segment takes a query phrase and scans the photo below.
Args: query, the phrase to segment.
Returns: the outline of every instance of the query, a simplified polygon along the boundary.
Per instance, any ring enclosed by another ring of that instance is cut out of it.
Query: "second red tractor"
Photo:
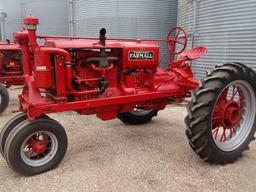
[[[12,43],[8,41],[4,42],[5,41],[0,41],[0,113],[4,112],[8,105],[9,101],[9,96],[8,92],[6,88],[7,88],[13,85],[23,85],[23,75],[22,56],[21,51],[19,45],[17,44]]]

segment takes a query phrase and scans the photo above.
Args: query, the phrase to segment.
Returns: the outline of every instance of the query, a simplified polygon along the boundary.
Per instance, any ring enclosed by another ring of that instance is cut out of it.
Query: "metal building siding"
[[[116,15],[117,15],[115,6],[116,2],[115,0],[110,0],[106,1],[98,0],[97,1],[91,0],[76,0],[74,3],[74,27],[75,27],[74,31],[75,35],[88,36],[92,36],[97,37],[100,29],[101,28],[105,27],[107,30],[108,35],[115,36],[117,31],[115,28],[117,27],[117,22],[115,21]]]
[[[68,35],[68,1],[66,0],[21,0],[22,2],[22,8],[21,6],[23,16],[32,15],[37,17],[40,19],[40,23],[38,27],[38,32],[39,34],[50,35]]]
[[[8,39],[12,39],[13,33],[13,32],[18,30],[21,29],[22,25],[21,20],[21,10],[19,1],[15,0],[0,0],[0,12],[5,12],[7,13],[7,17],[5,23],[5,38]]]
[[[188,22],[191,20],[189,20],[190,14],[190,3],[189,5],[188,0],[179,0],[178,3],[178,10],[177,15],[178,13],[177,20],[177,26],[181,27],[186,31],[188,31],[188,26],[189,26]]]
[[[195,32],[196,31],[195,45],[203,45],[209,47],[209,53],[198,61],[193,62],[193,69],[199,79],[205,76],[205,71],[212,68],[216,65],[234,61],[241,62],[255,69],[256,69],[256,0],[245,0],[241,1],[233,0],[218,1],[214,0],[205,0],[201,1],[197,1]],[[193,11],[190,11],[190,16],[193,17]]]
[[[123,0],[75,0],[73,12],[74,20],[74,35],[89,36],[97,37],[99,32],[100,28],[107,28],[107,37],[148,38],[165,38],[171,28],[176,26],[177,10],[177,0],[161,0],[157,1],[153,0],[129,0],[131,1]],[[167,46],[163,43],[161,51],[162,55],[167,54]],[[163,62],[163,66],[167,66],[168,61],[168,57],[167,55]]]
[[[188,36],[188,40],[187,49],[191,48],[192,46],[191,41],[192,43],[192,33],[193,29],[191,28],[193,27],[192,20],[193,22],[192,16],[194,16],[190,14],[192,10],[193,6],[192,8],[191,3],[187,3],[190,1],[186,0],[178,0],[178,4],[177,19],[177,26],[181,27],[187,32]],[[179,47],[180,46],[176,47],[179,48]]]

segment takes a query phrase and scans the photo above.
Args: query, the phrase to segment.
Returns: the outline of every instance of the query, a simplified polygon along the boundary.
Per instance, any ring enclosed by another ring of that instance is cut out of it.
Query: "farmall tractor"
[[[23,85],[23,76],[22,57],[20,48],[18,44],[11,43],[8,41],[4,42],[0,40],[0,113],[4,112],[8,105],[9,101],[9,95],[7,89],[9,87],[13,85]]]
[[[22,93],[19,97],[21,113],[12,118],[3,128],[0,138],[0,149],[9,166],[17,172],[27,176],[41,173],[55,168],[64,157],[67,147],[67,136],[61,124],[45,114],[73,110],[83,115],[96,114],[101,120],[108,120],[117,118],[128,124],[140,124],[148,122],[169,104],[182,102],[187,96],[191,95],[192,99],[188,106],[188,116],[184,119],[187,126],[186,134],[191,147],[202,159],[211,163],[223,164],[232,162],[239,158],[248,147],[250,141],[254,139],[255,125],[256,83],[256,76],[254,72],[244,65],[237,63],[229,63],[219,66],[207,74],[206,78],[199,84],[193,77],[190,61],[197,59],[208,51],[206,47],[196,47],[184,52],[187,42],[187,36],[184,30],[180,28],[176,28],[171,31],[166,39],[110,39],[105,36],[106,30],[101,28],[99,38],[92,38],[53,36],[36,36],[36,26],[40,23],[37,18],[31,16],[24,18],[25,29],[14,34],[15,41],[20,45],[22,52],[25,84]],[[159,64],[159,41],[167,41],[170,51],[170,61],[168,69],[160,69]],[[44,46],[36,44],[38,38],[46,40]],[[177,60],[173,60],[173,55],[181,53]],[[179,35],[183,33],[185,40],[181,42]],[[178,43],[181,50],[175,48]]]

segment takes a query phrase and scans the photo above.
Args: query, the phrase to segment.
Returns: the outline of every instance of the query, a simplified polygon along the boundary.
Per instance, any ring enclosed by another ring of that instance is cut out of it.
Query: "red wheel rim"
[[[26,138],[22,145],[21,150],[21,156],[24,162],[32,166],[40,166],[50,161],[55,154],[57,150],[58,143],[56,138],[52,133],[46,132],[38,132],[33,134]]]
[[[211,125],[212,123],[212,136],[214,140],[216,145],[223,150],[231,151],[235,149],[241,145],[244,141],[249,133],[252,127],[254,121],[255,115],[255,111],[252,107],[255,103],[255,95],[251,87],[247,82],[243,81],[235,81],[229,85],[222,91],[217,100],[212,114]]]

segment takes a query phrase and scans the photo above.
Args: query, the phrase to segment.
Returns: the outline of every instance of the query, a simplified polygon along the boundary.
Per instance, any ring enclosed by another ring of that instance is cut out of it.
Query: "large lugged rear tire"
[[[150,110],[134,109],[135,110],[123,113],[119,113],[117,116],[118,119],[127,124],[134,124],[132,125],[144,124],[150,121],[151,121],[154,116],[157,116],[158,111],[154,109]]]
[[[214,70],[204,79],[198,89],[195,90],[192,95],[192,101],[187,105],[188,114],[185,119],[185,123],[187,127],[186,133],[191,147],[201,158],[210,163],[224,164],[233,162],[239,158],[245,150],[249,149],[249,143],[256,138],[253,137],[256,130],[256,74],[253,70],[242,64],[238,63],[228,63],[220,66],[216,66]]]
[[[5,86],[1,83],[0,84],[0,114],[4,112],[8,106],[9,102],[9,95],[7,90]]]

